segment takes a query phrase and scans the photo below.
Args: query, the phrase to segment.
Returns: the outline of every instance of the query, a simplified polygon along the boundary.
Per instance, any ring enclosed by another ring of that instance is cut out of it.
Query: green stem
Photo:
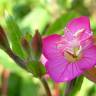
[[[9,56],[21,67],[25,69],[26,69],[26,63],[23,61],[25,60],[23,60],[14,53],[11,49],[7,49],[7,51],[6,51]]]
[[[47,96],[52,96],[52,95],[47,82],[45,78],[44,77],[40,78],[40,79],[45,89]]]

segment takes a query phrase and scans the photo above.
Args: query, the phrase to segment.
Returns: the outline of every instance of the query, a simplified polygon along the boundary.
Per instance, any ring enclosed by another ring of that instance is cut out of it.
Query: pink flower
[[[96,48],[93,42],[93,36],[92,32],[90,28],[90,23],[88,17],[84,16],[80,16],[82,17],[76,18],[70,21],[67,25],[64,30],[64,34],[63,36],[56,34],[46,37],[43,40],[43,54],[47,60],[44,62],[46,67],[47,72],[54,81],[59,82],[65,82],[73,79],[81,74],[86,70],[94,66],[96,62]]]

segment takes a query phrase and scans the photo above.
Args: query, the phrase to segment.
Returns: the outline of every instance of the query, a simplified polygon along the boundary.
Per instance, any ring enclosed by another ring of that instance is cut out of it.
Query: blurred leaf
[[[23,36],[21,41],[23,49],[24,49],[28,56],[30,56],[31,52],[30,44],[29,44],[28,40],[24,37]]]
[[[84,78],[82,86],[79,92],[78,91],[79,96],[89,96],[87,94],[89,89],[95,84],[86,78]]]
[[[73,80],[68,83],[67,88],[65,91],[65,95],[63,96],[75,96],[78,91],[80,91],[83,81],[84,77],[83,79],[83,76],[81,76]]]
[[[40,71],[42,76],[46,74],[46,69],[44,65],[40,63],[39,66]]]
[[[94,67],[84,72],[84,76],[95,83],[96,83],[96,68]]]
[[[86,15],[89,16],[90,14],[88,9],[86,5],[85,7],[84,0],[83,1],[81,0],[73,0],[71,6],[72,6],[70,10],[73,10],[77,12],[82,15]],[[85,10],[86,10],[86,11],[85,12]]]
[[[96,88],[94,84],[88,91],[87,94],[87,96],[95,96],[96,94]]]
[[[25,4],[17,4],[19,5],[16,4],[13,8],[13,13],[17,19],[20,18],[18,19],[22,18],[21,19],[30,12],[31,9],[29,5]]]
[[[41,88],[39,82],[38,82],[38,79],[35,78],[33,79],[32,76],[30,78],[28,77],[23,79],[23,82],[22,82],[23,84],[22,85],[21,95],[20,96],[45,96],[45,95],[40,95],[40,92],[43,94],[44,92],[43,88]],[[40,90],[40,92],[39,91]],[[37,80],[37,81],[36,80]],[[41,89],[41,90],[40,89]]]
[[[71,6],[71,1],[69,0],[57,0],[57,2],[63,10],[66,9],[70,8]]]
[[[93,34],[96,35],[96,25],[95,18],[90,18],[91,24],[90,22],[91,25]]]
[[[81,87],[83,82],[84,76],[81,75],[81,76],[76,79],[76,83],[72,92],[72,95],[69,96],[75,96],[78,91],[80,91]]]
[[[29,29],[27,28],[31,29],[32,32],[31,33],[33,36],[35,34],[35,30],[38,29],[40,33],[42,33],[44,29],[49,22],[51,17],[49,13],[43,8],[42,7],[38,7],[34,9],[33,10],[33,11],[28,14],[22,22],[21,26],[22,24],[22,28],[26,29],[25,28]]]
[[[23,49],[21,46],[21,42],[19,41],[21,41],[22,33],[15,21],[11,16],[7,16],[9,17],[6,17],[6,21],[7,27],[8,32],[7,32],[12,45],[12,48],[15,53],[21,57],[24,58],[25,56]]]
[[[64,28],[66,25],[71,19],[76,17],[77,15],[78,17],[78,14],[74,12],[69,12],[71,13],[67,13],[62,15],[55,21],[54,21],[52,25],[50,25],[50,26],[46,33],[44,34],[49,34],[47,35],[52,34],[59,32],[57,31],[64,30]]]
[[[8,80],[8,96],[20,96],[21,89],[22,85],[22,78],[20,76],[15,73],[11,73]]]
[[[14,3],[10,0],[0,0],[0,16],[3,16],[4,14],[5,9],[6,10],[10,13],[11,13],[12,5]],[[10,3],[10,1],[11,1],[11,2]]]
[[[20,75],[25,75],[23,76],[27,75],[27,72],[20,67],[10,58],[9,57],[4,51],[0,50],[0,64],[3,65],[4,68],[10,70],[12,72],[14,72]]]
[[[4,30],[0,25],[0,48],[4,50],[5,51],[10,48],[9,45],[9,43]]]

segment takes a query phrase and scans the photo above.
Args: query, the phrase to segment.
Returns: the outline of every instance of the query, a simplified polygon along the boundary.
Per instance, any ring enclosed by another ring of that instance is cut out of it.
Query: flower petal
[[[81,60],[80,60],[78,64],[81,70],[82,69],[88,69],[92,67],[96,64],[96,47],[94,46],[90,47],[90,48],[83,51],[83,56]]]
[[[41,63],[45,65],[47,61],[47,58],[42,54],[40,58],[40,61],[43,62]]]
[[[54,58],[58,56],[59,54],[58,50],[57,49],[57,43],[59,40],[61,36],[56,34],[49,36],[44,38],[43,41],[43,48],[42,49],[44,50],[42,50],[45,57],[49,59],[50,58]]]
[[[79,69],[78,64],[73,64],[75,63],[71,64],[73,63],[69,63],[66,61],[67,60],[63,58],[63,61],[61,58],[61,61],[59,57],[58,59],[50,60],[46,63],[46,68],[48,73],[52,79],[56,82],[66,82],[71,80],[78,76],[83,72]]]
[[[73,33],[78,31],[82,29],[84,29],[88,32],[91,32],[90,23],[89,18],[86,16],[81,16],[81,17],[73,19],[68,23],[65,29],[68,29],[70,33],[70,31]],[[66,33],[66,30],[65,31]]]
[[[65,28],[64,32],[66,33],[64,34],[67,39],[68,40],[72,40],[74,37],[80,39],[81,40],[85,40],[90,37],[92,36],[92,32],[91,31],[89,18],[86,16],[81,16],[81,17],[73,19],[69,22]]]

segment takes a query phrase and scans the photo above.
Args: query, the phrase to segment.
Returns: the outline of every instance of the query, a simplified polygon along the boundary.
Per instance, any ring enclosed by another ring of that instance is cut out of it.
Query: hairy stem
[[[52,96],[52,95],[47,82],[45,78],[44,77],[40,78],[40,79],[45,89],[47,96]]]

